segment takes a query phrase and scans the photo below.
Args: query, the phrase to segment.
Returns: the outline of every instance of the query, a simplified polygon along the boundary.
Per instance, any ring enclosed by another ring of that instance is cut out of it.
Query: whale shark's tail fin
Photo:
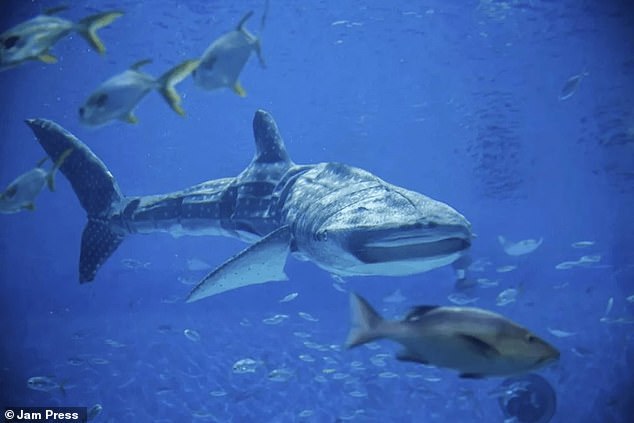
[[[113,176],[102,161],[82,142],[55,122],[43,119],[30,119],[25,122],[32,129],[40,144],[54,162],[58,162],[61,156],[71,148],[71,151],[61,165],[59,169],[70,182],[82,206],[87,213],[88,221],[82,235],[79,269],[80,283],[88,282],[93,280],[99,267],[103,264],[122,242],[124,234],[113,230],[109,222],[109,213],[113,206],[121,201],[123,197]]]

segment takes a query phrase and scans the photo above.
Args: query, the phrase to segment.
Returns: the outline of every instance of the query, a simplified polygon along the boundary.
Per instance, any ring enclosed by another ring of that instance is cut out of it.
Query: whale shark
[[[211,271],[196,285],[187,298],[189,302],[245,286],[288,279],[284,270],[288,255],[311,262],[334,275],[343,276],[381,275],[386,276],[412,275],[451,264],[464,276],[464,267],[472,239],[471,224],[463,215],[447,204],[387,182],[365,170],[337,162],[300,165],[291,161],[273,116],[264,110],[257,110],[253,120],[255,154],[250,164],[237,176],[206,181],[180,191],[160,195],[124,196],[113,175],[89,147],[57,123],[44,119],[30,119],[26,121],[47,154],[56,162],[65,151],[72,149],[58,170],[67,178],[86,213],[88,221],[82,233],[79,263],[79,283],[93,281],[99,269],[129,234],[167,232],[173,235],[209,235],[234,237],[250,243],[247,247]]]

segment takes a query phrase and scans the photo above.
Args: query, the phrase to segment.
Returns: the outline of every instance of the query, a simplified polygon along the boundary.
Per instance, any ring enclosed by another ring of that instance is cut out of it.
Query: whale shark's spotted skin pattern
[[[253,118],[256,153],[250,165],[236,177],[209,181],[169,194],[134,197],[124,197],[108,169],[83,143],[55,123],[39,119],[28,121],[42,146],[54,160],[65,149],[72,147],[76,150],[59,169],[70,181],[89,218],[83,235],[80,262],[80,282],[93,281],[98,269],[115,250],[127,234],[163,231],[176,235],[213,235],[230,236],[254,243],[254,256],[266,257],[267,248],[278,253],[288,250],[298,258],[308,260],[329,271],[341,275],[403,275],[417,273],[454,262],[460,258],[470,246],[471,234],[469,222],[451,207],[423,195],[388,183],[365,170],[338,163],[323,163],[312,165],[296,165],[290,159],[272,117],[260,109]],[[251,268],[258,263],[250,263],[249,247],[240,254],[241,265]],[[265,269],[261,272],[269,277],[274,273]]]

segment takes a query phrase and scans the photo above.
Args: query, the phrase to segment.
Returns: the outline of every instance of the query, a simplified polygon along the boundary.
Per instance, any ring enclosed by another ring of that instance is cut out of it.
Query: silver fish
[[[100,404],[98,403],[94,405],[87,411],[87,421],[91,421],[95,419],[102,412],[103,408],[104,407]]]
[[[539,240],[534,239],[530,239],[522,240],[515,242],[508,241],[504,236],[500,235],[498,237],[498,241],[503,248],[506,254],[513,256],[518,256],[528,254],[536,250],[543,242],[543,238],[539,238]]]
[[[51,192],[55,190],[54,178],[56,171],[61,167],[65,160],[71,153],[73,149],[69,148],[61,155],[53,166],[50,171],[46,171],[41,167],[46,160],[46,158],[40,161],[35,168],[23,174],[10,183],[6,189],[0,195],[0,213],[5,214],[17,213],[23,210],[35,210],[35,200],[46,184]]]
[[[48,377],[42,376],[37,376],[27,379],[27,385],[30,389],[35,390],[46,392],[50,392],[58,389],[63,393],[65,393],[63,386],[59,383]]]
[[[584,72],[577,75],[570,77],[563,86],[561,90],[558,98],[562,101],[568,99],[574,95],[578,89],[581,82],[585,77],[589,75],[589,72]]]
[[[184,61],[166,72],[157,79],[138,70],[152,61],[147,59],[135,63],[127,70],[110,78],[103,83],[93,92],[79,109],[79,116],[81,123],[90,126],[100,126],[117,119],[130,123],[137,123],[138,120],[133,111],[140,101],[152,90],[158,90],[175,112],[182,116],[186,114],[181,106],[181,97],[175,89],[175,85],[182,81],[197,67],[199,62],[195,60]]]
[[[43,14],[19,24],[0,35],[0,70],[8,69],[19,65],[27,61],[38,60],[45,63],[54,63],[58,60],[48,51],[54,44],[72,32],[77,32],[88,41],[92,48],[102,55],[105,51],[104,45],[97,35],[97,30],[111,23],[124,14],[119,11],[112,11],[89,16],[76,23],[52,15],[65,9],[65,7],[58,7],[47,11]]]
[[[466,307],[417,306],[401,321],[389,321],[382,318],[367,301],[355,294],[350,295],[352,325],[345,344],[347,348],[353,347],[382,338],[388,338],[403,345],[405,349],[397,355],[397,360],[414,362],[458,370],[462,378],[477,378],[520,374],[534,370],[558,359],[560,354],[555,348],[526,329],[500,315],[482,309]]]
[[[252,52],[256,53],[262,67],[266,67],[261,51],[260,40],[245,28],[246,21],[253,15],[253,11],[249,11],[240,21],[235,29],[221,36],[212,43],[202,55],[200,66],[192,73],[194,81],[197,85],[207,90],[212,90],[222,88],[230,88],[237,94],[242,97],[246,96],[246,92],[240,83],[238,79]]]

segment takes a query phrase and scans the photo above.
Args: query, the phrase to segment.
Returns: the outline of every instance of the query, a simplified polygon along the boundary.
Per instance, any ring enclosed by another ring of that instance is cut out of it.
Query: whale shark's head
[[[452,263],[465,254],[471,245],[471,226],[464,216],[448,205],[418,193],[389,184],[373,176],[364,182],[358,180],[371,173],[345,166],[345,170],[337,169],[338,176],[353,175],[355,180],[330,193],[312,207],[311,212],[319,216],[310,220],[310,236],[298,247],[323,268],[340,275],[407,275],[422,272]]]

